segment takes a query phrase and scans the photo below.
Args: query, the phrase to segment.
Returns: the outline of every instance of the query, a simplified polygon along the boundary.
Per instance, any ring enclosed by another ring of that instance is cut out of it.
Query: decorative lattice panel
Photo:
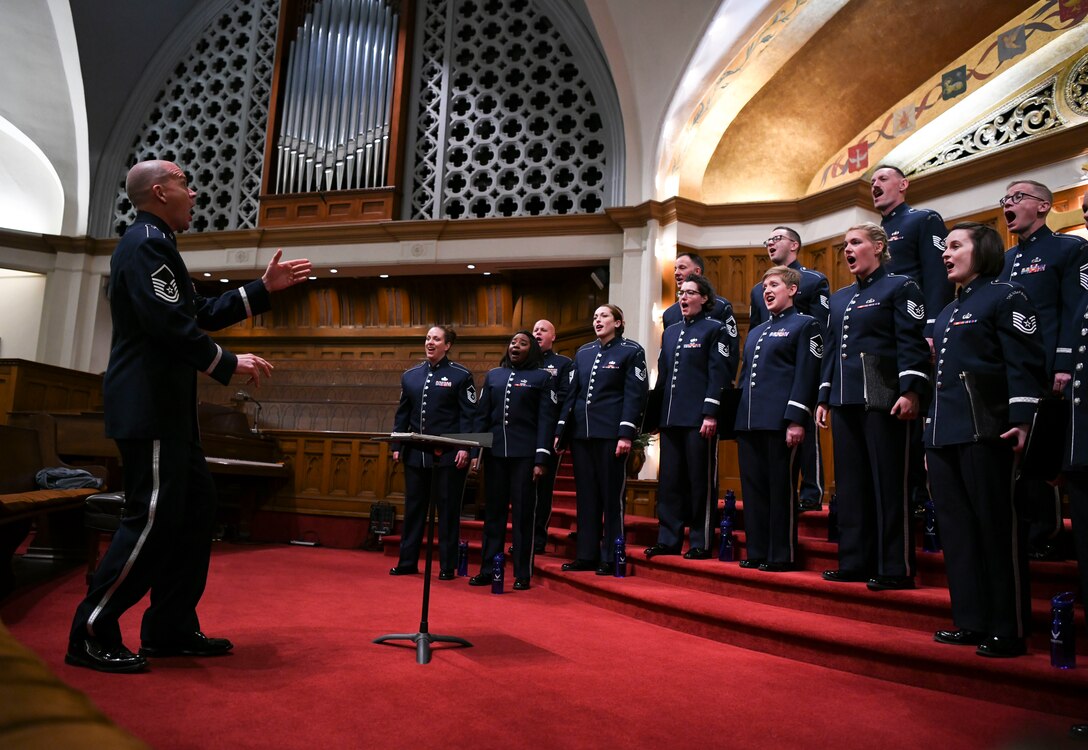
[[[174,161],[185,170],[198,194],[191,231],[240,229],[256,227],[279,6],[279,0],[237,0],[212,23],[179,64],[156,97],[144,124],[135,137],[124,169],[139,161],[156,158]],[[136,213],[126,197],[123,172],[117,186],[113,226],[115,233],[122,234]]]
[[[425,0],[418,17],[421,24],[416,65],[416,101],[411,198],[411,218],[479,218],[600,212],[608,204],[617,165],[606,163],[610,149],[600,107],[583,71],[586,63],[576,58],[556,24],[531,0]]]

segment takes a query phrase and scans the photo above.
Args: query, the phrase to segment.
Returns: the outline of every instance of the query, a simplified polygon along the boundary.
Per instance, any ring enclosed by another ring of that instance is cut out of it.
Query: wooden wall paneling
[[[102,376],[50,365],[18,359],[2,359],[0,363],[0,423],[6,424],[10,411],[74,411],[100,409],[102,404]]]

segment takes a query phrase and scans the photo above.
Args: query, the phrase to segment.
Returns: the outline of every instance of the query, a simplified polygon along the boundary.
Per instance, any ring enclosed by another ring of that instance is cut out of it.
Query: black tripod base
[[[416,645],[417,661],[420,665],[429,663],[431,656],[431,643],[435,642],[456,644],[466,647],[472,647],[471,643],[464,639],[455,636],[432,634],[424,632],[419,632],[412,634],[389,634],[378,637],[373,642],[377,644],[398,640],[413,641]]]

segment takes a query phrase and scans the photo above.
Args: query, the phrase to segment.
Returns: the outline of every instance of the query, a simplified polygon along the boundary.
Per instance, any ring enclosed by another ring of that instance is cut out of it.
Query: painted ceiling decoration
[[[1083,104],[1088,78],[1082,61],[1088,51],[1088,0],[1038,0],[1028,6],[1015,0],[935,0],[925,3],[904,3],[893,0],[785,0],[740,48],[722,52],[720,72],[691,97],[682,126],[662,151],[657,182],[659,196],[674,194],[712,204],[796,199],[864,178],[881,162],[915,172],[932,171],[1088,120]]]

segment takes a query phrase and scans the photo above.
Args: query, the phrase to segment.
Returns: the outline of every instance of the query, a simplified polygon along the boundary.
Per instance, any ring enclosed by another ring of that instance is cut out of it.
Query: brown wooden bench
[[[38,522],[38,534],[34,542],[41,543],[42,532],[50,529],[49,520],[50,515],[74,510],[71,533],[80,556],[84,547],[82,525],[82,508],[86,498],[103,490],[94,488],[74,489],[38,489],[34,475],[43,468],[65,466],[55,454],[55,427],[52,422],[43,420],[39,430],[0,424],[0,456],[4,456],[0,468],[0,597],[7,593],[15,585],[11,564],[14,552],[27,536],[33,523]],[[101,466],[83,467],[95,476],[104,480],[107,474]],[[53,544],[57,543],[61,535],[55,533]]]

